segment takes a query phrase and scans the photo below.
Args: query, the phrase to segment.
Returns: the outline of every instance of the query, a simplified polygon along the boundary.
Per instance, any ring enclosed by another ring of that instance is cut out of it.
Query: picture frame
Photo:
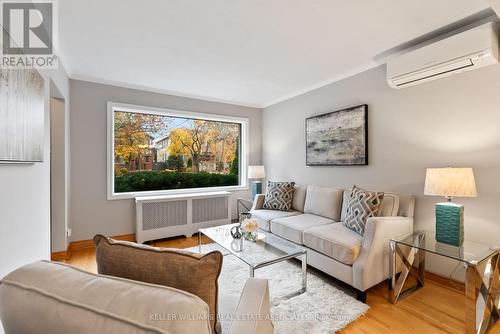
[[[45,128],[44,101],[44,79],[36,69],[30,68],[0,68],[0,163],[36,163],[43,162],[44,158],[44,132]]]
[[[305,123],[306,151],[306,166],[361,166],[368,165],[368,104],[360,105],[331,112],[306,118]]]

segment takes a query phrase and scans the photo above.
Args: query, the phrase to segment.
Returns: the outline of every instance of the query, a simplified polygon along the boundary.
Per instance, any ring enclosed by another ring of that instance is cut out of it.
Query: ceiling
[[[385,51],[487,8],[487,0],[426,0],[422,1],[376,0],[352,1],[338,0],[168,0],[65,0],[59,2],[60,56],[71,78],[107,83],[159,92],[258,107],[264,107],[378,65],[375,58]]]

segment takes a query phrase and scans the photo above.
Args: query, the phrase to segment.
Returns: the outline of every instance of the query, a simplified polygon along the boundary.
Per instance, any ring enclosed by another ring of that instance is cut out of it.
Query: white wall
[[[370,189],[410,193],[417,195],[416,218],[416,228],[434,230],[434,204],[443,199],[422,195],[426,168],[442,166],[469,166],[474,168],[479,197],[467,199],[457,197],[456,202],[465,204],[465,238],[500,246],[500,119],[500,64],[479,70],[400,90],[393,90],[385,83],[385,66],[376,68],[264,109],[263,116],[263,158],[269,179],[277,180],[292,180],[302,183],[329,186],[349,186],[353,184]],[[369,165],[356,167],[305,167],[305,118],[311,116],[365,103],[369,106]],[[444,263],[440,260],[428,257],[428,270],[448,275],[455,266],[451,263]],[[463,273],[459,270],[455,278],[460,279]]]
[[[51,82],[65,98],[69,100],[69,80],[61,63],[60,68],[56,70],[41,72],[45,82],[45,127],[44,150],[44,162],[33,164],[0,164],[0,183],[2,191],[0,191],[0,277],[20,266],[37,260],[50,258],[50,133],[49,129],[50,121],[50,108]]]
[[[69,101],[69,80],[61,61],[57,70],[51,70],[39,71],[44,79],[45,103],[44,159],[43,163],[29,164],[0,164],[0,277],[4,276],[11,271],[25,264],[44,259],[50,259],[51,248],[50,231],[51,227],[50,216],[50,100],[52,95]],[[0,333],[5,332],[0,322]],[[68,106],[66,106],[66,115],[69,111]]]
[[[72,229],[71,241],[91,239],[95,234],[100,233],[111,236],[135,233],[135,205],[133,199],[115,200],[107,200],[106,150],[107,146],[106,137],[107,101],[206,113],[244,117],[249,117],[249,160],[250,164],[261,164],[261,110],[259,109],[174,96],[114,86],[75,80],[70,80],[71,98],[71,119],[70,123],[71,159],[71,180],[70,225]],[[240,197],[249,198],[249,190],[231,193],[231,203],[235,210],[236,198]]]

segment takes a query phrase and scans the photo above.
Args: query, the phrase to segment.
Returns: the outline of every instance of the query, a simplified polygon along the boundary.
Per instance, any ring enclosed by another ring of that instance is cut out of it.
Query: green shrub
[[[167,163],[168,169],[172,169],[177,171],[181,171],[184,167],[184,162],[181,156],[175,155],[170,155],[167,160]]]
[[[192,188],[198,188],[224,186],[233,186],[238,185],[238,176],[233,174],[228,175],[204,172],[196,173],[186,173],[171,171],[144,171],[140,172],[133,172],[122,175],[115,175],[115,192],[132,192],[141,191],[164,190]]]

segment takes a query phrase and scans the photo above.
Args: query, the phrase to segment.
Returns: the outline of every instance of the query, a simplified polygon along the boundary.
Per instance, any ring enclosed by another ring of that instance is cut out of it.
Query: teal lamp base
[[[256,195],[262,193],[262,182],[260,181],[253,181],[251,185],[251,198],[252,202],[254,200]]]
[[[464,239],[464,225],[463,221],[464,211],[464,206],[462,205],[450,202],[446,202],[442,203],[437,203],[435,208],[436,222],[436,234],[435,239],[439,242],[455,246],[462,246]]]

